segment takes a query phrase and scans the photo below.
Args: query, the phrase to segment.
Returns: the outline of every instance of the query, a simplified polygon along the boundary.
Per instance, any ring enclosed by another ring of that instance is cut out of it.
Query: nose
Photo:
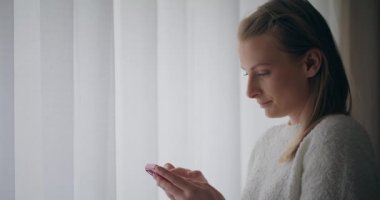
[[[254,77],[249,77],[247,87],[247,96],[250,98],[255,98],[261,93],[260,90],[259,83],[252,78]]]

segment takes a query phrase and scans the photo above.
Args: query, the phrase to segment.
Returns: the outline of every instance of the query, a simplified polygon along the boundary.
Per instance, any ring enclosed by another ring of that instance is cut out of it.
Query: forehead
[[[265,53],[269,53],[275,51],[280,51],[280,46],[275,38],[269,35],[265,35],[255,36],[246,40],[240,41],[239,42],[239,52],[242,53],[248,53],[256,55],[259,54]]]
[[[248,67],[252,65],[256,64],[260,62],[269,62],[280,59],[286,54],[280,48],[279,42],[272,36],[265,34],[259,36],[255,36],[246,40],[239,41],[239,49],[240,61],[243,67]]]

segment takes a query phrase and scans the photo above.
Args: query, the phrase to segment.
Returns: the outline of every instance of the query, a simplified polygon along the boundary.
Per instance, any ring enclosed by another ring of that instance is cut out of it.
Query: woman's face
[[[242,68],[246,71],[248,78],[247,97],[256,99],[265,112],[268,117],[278,117],[289,116],[292,122],[298,123],[299,117],[306,107],[309,97],[310,91],[308,83],[308,79],[305,71],[306,67],[302,58],[296,59],[289,54],[281,50],[279,44],[275,38],[264,34],[244,41],[240,41],[239,46],[240,61]]]

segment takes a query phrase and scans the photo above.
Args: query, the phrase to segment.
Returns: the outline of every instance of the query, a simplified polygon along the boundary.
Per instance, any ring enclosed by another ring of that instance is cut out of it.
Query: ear
[[[303,59],[305,73],[306,77],[310,78],[315,76],[319,71],[322,63],[322,53],[319,49],[315,48],[311,48],[313,49],[308,50],[305,55]]]

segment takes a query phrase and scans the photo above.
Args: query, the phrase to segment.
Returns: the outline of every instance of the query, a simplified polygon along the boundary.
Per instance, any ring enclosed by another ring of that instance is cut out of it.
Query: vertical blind
[[[284,123],[287,119],[267,119],[254,101],[245,97],[245,79],[240,71],[237,50],[236,32],[239,20],[255,10],[265,0],[187,0],[74,0],[70,1],[52,0],[5,0],[0,3],[1,24],[0,47],[1,52],[0,119],[0,199],[61,200],[73,199],[77,200],[134,199],[167,199],[144,169],[146,163],[163,164],[170,161],[175,165],[201,170],[212,184],[222,192],[227,199],[239,199],[245,176],[249,154],[257,139],[267,128],[275,124]],[[333,22],[339,16],[330,3],[316,4]]]

